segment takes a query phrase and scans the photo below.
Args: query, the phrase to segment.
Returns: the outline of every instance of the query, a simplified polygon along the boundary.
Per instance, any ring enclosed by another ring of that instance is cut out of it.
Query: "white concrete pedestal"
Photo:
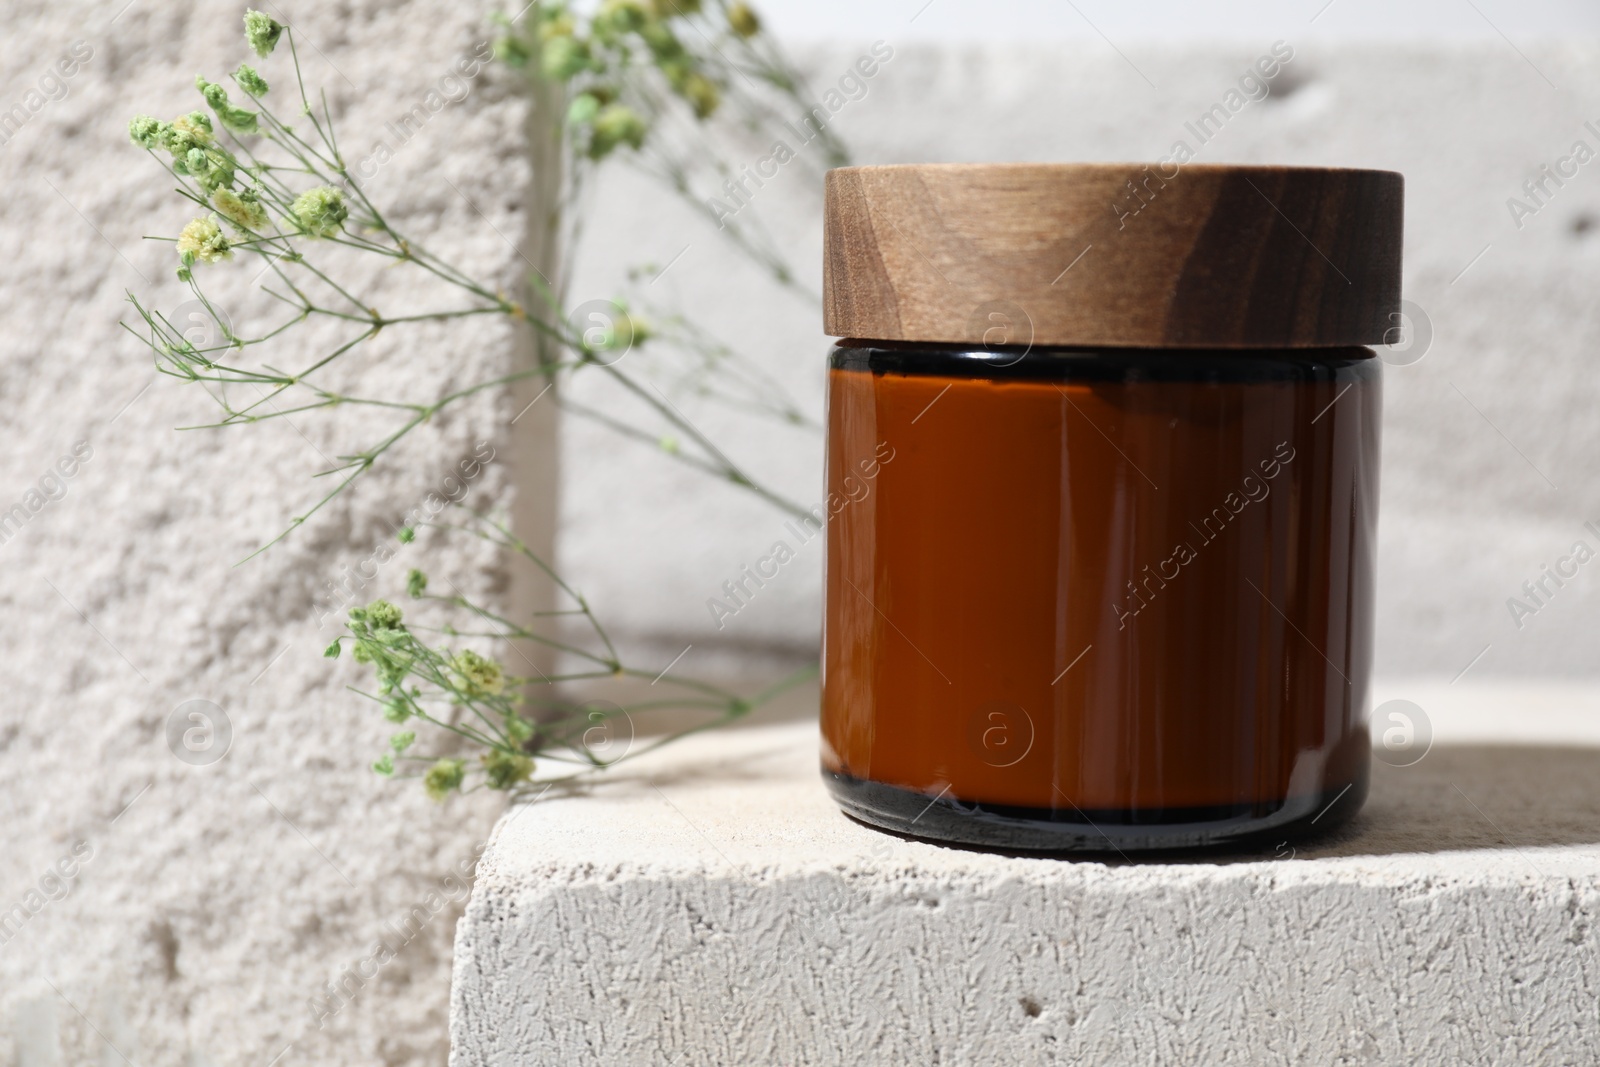
[[[1433,714],[1437,745],[1413,768],[1377,767],[1371,800],[1352,828],[1310,848],[1216,862],[1112,863],[1000,857],[905,841],[860,826],[839,814],[818,780],[815,728],[806,722],[698,737],[652,756],[575,796],[550,795],[503,818],[457,934],[452,1009],[453,1067],[574,1064],[628,1065],[1193,1063],[1580,1064],[1600,1059],[1600,961],[1594,927],[1600,908],[1600,748],[1595,748],[1596,693],[1438,690],[1408,693]]]

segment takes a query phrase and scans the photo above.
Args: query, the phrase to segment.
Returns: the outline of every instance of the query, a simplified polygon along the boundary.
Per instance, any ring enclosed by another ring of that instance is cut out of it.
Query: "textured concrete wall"
[[[1599,606],[1594,575],[1582,571],[1518,630],[1505,602],[1583,538],[1600,550],[1582,524],[1600,517],[1600,469],[1592,461],[1600,426],[1592,416],[1600,387],[1589,366],[1600,332],[1593,296],[1600,272],[1600,168],[1586,165],[1518,229],[1505,204],[1545,162],[1553,166],[1581,139],[1600,151],[1600,80],[1593,45],[1477,44],[1444,47],[1318,44],[1289,38],[1297,52],[1267,99],[1246,106],[1204,147],[1183,126],[1222,98],[1274,38],[1180,49],[1124,43],[1121,56],[1102,42],[974,47],[906,46],[834,121],[860,162],[1154,159],[1185,138],[1204,162],[1273,162],[1394,168],[1408,176],[1405,291],[1432,319],[1433,345],[1422,362],[1387,373],[1380,551],[1379,671],[1455,675],[1481,654],[1473,671],[1516,674],[1593,673],[1592,628]],[[812,654],[818,635],[820,552],[814,543],[720,632],[704,602],[784,533],[774,512],[581,424],[567,423],[562,555],[597,604],[625,619],[624,636],[653,647],[664,663],[693,640],[685,670],[723,646],[729,662],[763,666]],[[815,304],[782,294],[728,252],[712,229],[635,191],[592,226],[580,290],[628,262],[684,256],[654,287],[675,293],[721,334],[768,365],[811,410],[820,411],[824,339]],[[820,437],[686,400],[684,409],[749,468],[809,504],[820,494]],[[820,198],[793,166],[754,202],[814,290],[820,283]],[[870,41],[813,54],[809,65],[820,92]]]
[[[385,419],[305,416],[249,428],[179,433],[173,428],[217,417],[204,393],[154,374],[150,353],[116,324],[136,320],[122,299],[131,288],[171,315],[184,304],[171,245],[140,241],[143,234],[174,234],[190,216],[167,175],[126,141],[126,121],[139,110],[168,117],[196,106],[195,72],[218,78],[247,58],[238,4],[119,3],[1,3],[0,109],[19,102],[29,114],[0,147],[0,499],[8,509],[82,441],[88,453],[65,491],[0,546],[0,916],[13,920],[0,937],[0,1064],[441,1064],[450,937],[466,893],[460,875],[498,807],[482,797],[436,807],[413,784],[386,783],[366,769],[393,728],[342,686],[367,680],[354,664],[320,658],[337,627],[325,585],[393,545],[392,528],[484,440],[498,452],[474,485],[477,503],[506,505],[536,471],[512,474],[511,397],[489,395],[437,420],[350,496],[263,557],[234,566],[315,497],[314,471],[371,440]],[[492,227],[517,236],[524,189],[523,105],[493,70],[473,80],[468,98],[437,114],[370,182],[399,225],[482,276],[515,285],[522,262]],[[262,4],[298,24],[307,79],[328,89],[352,161],[366,158],[386,131],[484,37],[476,4]],[[415,399],[508,370],[522,342],[500,326],[471,320],[445,328],[390,332],[333,381]],[[474,595],[502,599],[509,574],[481,547],[423,542],[398,551],[359,595],[394,594],[418,559]],[[213,701],[231,724],[231,751],[205,747],[187,764],[168,747],[172,712],[188,700]],[[241,332],[259,331],[270,315],[244,284],[257,271],[244,258],[201,274]],[[449,295],[394,270],[364,273],[360,285],[381,310],[436,306]],[[340,332],[318,329],[262,359],[293,365]],[[78,41],[91,52],[57,98],[51,69]],[[286,55],[257,63],[284,104],[293,83]],[[347,1002],[320,1025],[309,1001],[342,979]],[[398,951],[393,959],[372,959],[380,938]]]

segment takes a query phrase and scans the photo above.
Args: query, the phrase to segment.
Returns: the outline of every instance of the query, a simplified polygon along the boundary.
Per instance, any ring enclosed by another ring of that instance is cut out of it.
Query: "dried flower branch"
[[[580,619],[588,631],[575,639],[542,627],[520,625],[462,597],[429,594],[427,576],[415,569],[407,577],[408,594],[416,601],[445,608],[473,620],[474,630],[407,625],[401,609],[385,599],[351,611],[346,633],[327,647],[325,655],[338,658],[347,642],[356,661],[373,666],[377,691],[361,693],[380,705],[387,720],[397,726],[430,725],[483,750],[474,763],[454,753],[414,753],[415,729],[398,731],[372,767],[379,775],[420,779],[435,799],[461,789],[515,790],[549,784],[606,768],[687,735],[730,723],[816,673],[808,667],[749,699],[707,682],[639,669],[625,663],[587,601],[503,525],[479,514],[463,524],[424,524],[478,537],[529,560],[554,579],[568,605],[543,615],[544,623]],[[564,654],[579,666],[565,673],[519,677],[508,674],[500,663],[469,648],[430,643],[418,634],[431,630],[445,637],[533,642]],[[559,697],[560,687],[580,682],[623,677],[646,679],[668,687],[669,696],[624,706],[601,701],[575,702]],[[700,710],[706,716],[693,726],[656,736],[634,749],[635,717],[666,710]],[[526,692],[541,685],[550,687],[550,697],[529,702]],[[566,767],[552,774],[535,776],[542,763]]]
[[[577,372],[605,375],[645,407],[655,424],[637,425],[574,404],[564,406],[794,514],[805,509],[742,472],[663,395],[618,361],[620,352],[644,346],[682,358],[681,381],[699,395],[801,425],[815,425],[769,376],[678,314],[651,307],[648,317],[631,314],[620,300],[605,331],[584,330],[571,322],[560,265],[529,275],[526,292],[514,298],[434,253],[390,222],[348,170],[325,94],[314,105],[306,89],[292,27],[253,9],[244,15],[245,43],[264,61],[285,44],[293,71],[295,126],[274,105],[268,78],[242,62],[230,77],[249,106],[237,104],[227,87],[198,75],[194,85],[205,106],[165,122],[143,114],[131,120],[128,136],[166,168],[195,212],[174,240],[178,276],[212,320],[211,340],[196,344],[160,312],[129,293],[143,330],[128,326],[152,350],[159,372],[206,389],[223,413],[206,428],[244,425],[304,413],[354,407],[394,413],[387,431],[319,474],[332,486],[257,553],[286,537],[371,470],[398,442],[443,411],[476,394],[531,377],[557,384]],[[594,168],[610,158],[626,160],[705,213],[691,186],[726,171],[707,120],[727,111],[746,132],[778,118],[781,101],[803,102],[803,85],[746,4],[693,0],[604,0],[593,14],[581,15],[558,0],[530,4],[525,20],[501,19],[495,56],[525,71],[542,115],[554,113],[537,192],[558,209],[549,247],[569,255],[580,232],[577,205]],[[474,785],[510,791],[533,781],[538,761],[568,761],[587,771],[608,765],[585,740],[597,725],[592,712],[559,697],[569,683],[647,673],[626,666],[585,601],[508,531],[482,517],[465,529],[535,562],[576,605],[555,614],[588,622],[588,643],[568,643],[534,626],[522,627],[460,597],[432,596],[420,571],[407,578],[412,597],[473,616],[485,627],[478,638],[539,643],[589,666],[577,672],[535,679],[508,677],[497,662],[471,649],[427,643],[391,603],[381,600],[351,613],[347,634],[327,650],[336,656],[345,642],[378,676],[375,698],[398,726],[419,720],[485,749],[475,763],[454,754],[418,755],[416,730],[398,731],[374,768],[387,775],[412,766],[435,797]],[[526,322],[539,340],[537,365],[422,400],[333,388],[329,369],[387,329],[486,315]],[[372,255],[393,267],[428,274],[460,300],[434,308],[387,314],[330,264],[332,246]],[[202,271],[241,257],[255,260],[268,280],[261,289],[284,306],[283,319],[255,334],[237,334],[203,290]],[[676,697],[618,711],[623,715],[665,707],[704,709],[712,726],[746,714],[755,703],[707,683],[672,679]],[[750,216],[714,220],[732,245],[797,293],[795,274]],[[346,329],[333,347],[310,353],[287,343],[291,330],[315,319]],[[296,363],[286,371],[254,358],[266,346],[289,348]],[[830,132],[821,140],[826,165],[844,161],[843,149]],[[551,697],[525,708],[523,692],[534,683],[550,683]],[[237,385],[254,390],[248,402],[236,401]]]

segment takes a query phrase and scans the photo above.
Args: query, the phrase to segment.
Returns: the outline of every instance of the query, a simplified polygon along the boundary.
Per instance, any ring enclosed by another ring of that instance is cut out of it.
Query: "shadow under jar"
[[[843,169],[828,176],[825,325],[837,337],[829,368],[827,549],[822,729],[824,777],[843,810],[866,823],[918,837],[1002,850],[1115,852],[1283,842],[1345,821],[1366,797],[1381,364],[1371,349],[1398,321],[1402,180],[1388,171],[1192,166],[1165,181],[1156,170],[1109,165],[942,165]],[[1119,198],[1139,174],[1157,175],[1134,217]]]

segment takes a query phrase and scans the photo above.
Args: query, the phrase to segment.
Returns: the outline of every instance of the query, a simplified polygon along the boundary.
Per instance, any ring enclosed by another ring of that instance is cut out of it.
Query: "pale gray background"
[[[1275,32],[1325,40],[1452,42],[1538,36],[1600,31],[1600,11],[1582,0],[1544,0],[1524,4],[1509,0],[1413,0],[1402,4],[1376,0],[1225,0],[1197,4],[1176,0],[1147,0],[1133,5],[1110,0],[996,0],[979,4],[960,0],[882,0],[870,4],[847,0],[817,0],[813,3],[784,2],[762,6],[773,28],[788,39],[830,39],[878,36],[945,45],[980,42],[1015,44],[1025,39],[1043,45],[1086,39],[1119,43],[1163,40],[1183,43],[1248,39]]]
[[[1401,170],[1408,178],[1405,291],[1432,318],[1433,345],[1423,362],[1387,374],[1378,664],[1382,675],[1555,674],[1594,674],[1594,577],[1585,570],[1518,630],[1505,602],[1583,535],[1583,522],[1600,517],[1596,469],[1595,286],[1600,279],[1600,168],[1587,167],[1519,231],[1504,206],[1526,178],[1564,153],[1600,113],[1594,38],[1600,15],[1589,5],[1443,2],[1404,6],[1337,0],[1332,4],[1147,5],[1008,3],[981,6],[935,2],[780,8],[774,24],[843,41],[812,52],[818,92],[875,39],[896,46],[896,56],[835,122],[860,162],[1149,159],[1165,154],[1186,121],[1219,99],[1250,61],[1281,38],[1297,50],[1271,97],[1242,111],[1201,153],[1200,160],[1372,166]],[[626,620],[622,634],[665,662],[693,641],[685,662],[762,671],[811,657],[818,641],[820,553],[814,542],[719,633],[705,601],[783,532],[766,507],[674,469],[662,459],[570,422],[564,432],[561,557],[595,600]],[[684,256],[660,282],[725,337],[770,365],[812,410],[819,410],[825,341],[814,305],[776,293],[685,212],[662,208],[624,173],[613,176],[621,207],[589,232],[579,286],[596,290],[625,263]],[[688,407],[727,451],[808,504],[820,494],[819,437],[715,410]],[[755,202],[814,286],[819,285],[820,201],[816,188],[786,173]]]

